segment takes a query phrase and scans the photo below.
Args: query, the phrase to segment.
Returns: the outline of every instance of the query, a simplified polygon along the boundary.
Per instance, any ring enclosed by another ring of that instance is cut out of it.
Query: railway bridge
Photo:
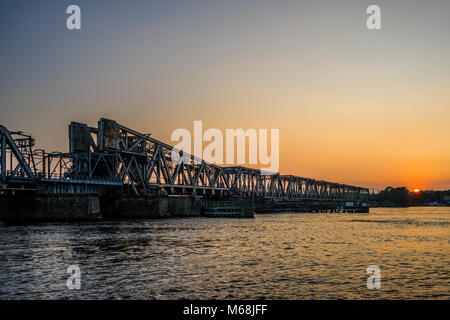
[[[367,206],[369,198],[369,189],[360,187],[291,175],[282,175],[278,173],[269,175],[263,174],[258,170],[241,166],[219,166],[185,153],[146,134],[135,131],[112,120],[101,118],[95,128],[82,123],[71,122],[69,126],[69,152],[49,152],[35,148],[35,139],[30,135],[20,131],[11,131],[0,125],[0,193],[8,195],[31,193],[42,195],[77,195],[90,194],[105,195],[113,193],[124,194],[129,197],[196,196],[211,198],[236,198],[278,203],[297,202],[347,204]],[[182,161],[173,161],[171,155],[178,152]]]

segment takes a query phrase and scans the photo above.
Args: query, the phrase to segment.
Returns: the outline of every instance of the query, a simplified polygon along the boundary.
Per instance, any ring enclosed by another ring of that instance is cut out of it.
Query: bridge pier
[[[95,194],[77,195],[51,195],[19,193],[18,195],[4,195],[0,197],[0,220],[5,221],[92,221],[100,219],[153,219],[177,217],[201,217],[203,204],[212,198],[195,196],[141,197],[125,197],[119,194],[99,195]],[[326,201],[309,200],[267,199],[255,199],[255,213],[299,212],[310,213],[369,213],[369,207],[363,202],[346,202],[334,200]]]
[[[101,197],[101,211],[103,219],[119,219],[142,218],[159,218],[182,217],[193,217],[201,215],[201,201],[199,197],[187,196],[177,196],[173,197],[166,197],[162,198],[158,197],[147,198],[141,197]]]
[[[14,222],[41,221],[94,221],[101,218],[99,197],[95,195],[50,195],[28,196],[30,197],[20,196],[0,197],[0,220]]]
[[[254,203],[256,204],[255,213],[264,213],[285,212],[324,213],[328,212],[332,213],[336,212],[347,213],[369,213],[369,207],[367,203],[362,201],[353,201],[331,200],[320,200],[304,199],[300,200],[280,199],[259,199]]]

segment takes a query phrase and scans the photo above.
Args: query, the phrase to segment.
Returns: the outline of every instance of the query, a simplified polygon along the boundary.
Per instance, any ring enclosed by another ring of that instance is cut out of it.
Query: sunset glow
[[[25,311],[15,302],[37,306],[41,300],[107,302],[131,315],[125,304],[139,299],[143,312],[159,313],[170,319],[280,319],[327,312],[353,315],[356,303],[383,316],[383,302],[392,307],[395,301],[450,300],[450,0],[347,0],[186,0],[180,1],[124,0],[0,0],[0,301],[15,300],[11,312]],[[430,317],[439,312],[440,303],[427,307],[414,303],[398,307],[404,318],[424,310]],[[47,302],[40,313],[49,314]]]
[[[448,9],[432,11],[425,3],[414,8],[415,13],[406,13],[402,4],[389,0],[382,6],[389,14],[389,30],[368,31],[364,23],[365,7],[349,2],[313,2],[309,6],[297,0],[283,6],[276,2],[209,1],[198,4],[187,1],[174,6],[162,3],[153,9],[151,2],[143,1],[125,9],[119,3],[109,11],[94,1],[84,1],[80,4],[89,16],[89,24],[79,32],[68,32],[65,27],[59,28],[62,9],[57,6],[41,7],[33,2],[25,12],[21,6],[8,6],[1,32],[8,45],[3,47],[0,54],[3,65],[0,90],[1,122],[16,130],[27,130],[35,135],[38,147],[67,151],[67,127],[71,120],[95,125],[99,116],[113,119],[140,132],[151,132],[153,137],[169,143],[172,130],[179,128],[192,129],[194,120],[202,120],[205,128],[217,128],[223,132],[228,128],[280,129],[280,172],[378,189],[388,186],[404,186],[411,190],[417,181],[425,189],[446,189],[450,187],[450,125],[450,59]],[[411,14],[415,17],[422,10],[439,24],[412,24]]]

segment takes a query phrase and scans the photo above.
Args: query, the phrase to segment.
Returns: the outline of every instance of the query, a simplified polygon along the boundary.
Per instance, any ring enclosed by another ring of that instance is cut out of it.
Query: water
[[[0,299],[190,299],[384,299],[450,299],[450,208],[436,207],[371,209],[371,214],[279,214],[257,215],[255,219],[224,219],[196,218],[157,220],[105,221],[98,223],[55,223],[24,225],[0,224]],[[381,270],[381,290],[367,290],[367,269],[368,265],[378,265]],[[81,290],[69,290],[66,285],[68,265],[78,265],[81,270]]]

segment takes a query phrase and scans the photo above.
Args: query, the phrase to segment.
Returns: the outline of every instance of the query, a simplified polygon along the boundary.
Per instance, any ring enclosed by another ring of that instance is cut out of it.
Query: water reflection
[[[175,299],[179,298],[200,299],[308,299],[449,298],[450,248],[450,208],[411,208],[405,209],[374,209],[371,214],[283,214],[259,215],[254,219],[213,219],[199,218],[159,220],[107,221],[96,223],[60,223],[16,226],[0,224],[0,298],[5,299],[63,299],[70,298],[117,299]],[[69,291],[66,287],[66,268],[73,263],[81,267],[82,290]],[[371,291],[366,288],[366,267],[373,264],[380,266],[382,274],[381,291]]]

